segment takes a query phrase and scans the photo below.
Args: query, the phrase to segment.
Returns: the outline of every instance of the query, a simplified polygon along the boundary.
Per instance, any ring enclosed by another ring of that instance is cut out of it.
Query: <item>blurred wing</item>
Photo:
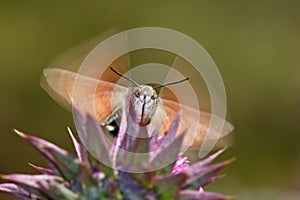
[[[82,101],[80,105],[82,111],[83,110],[89,113],[94,113],[94,115],[98,121],[102,123],[107,122],[107,121],[111,116],[111,114],[122,108],[122,102],[126,99],[127,93],[125,92],[102,91],[102,92],[91,95],[86,98]]]
[[[115,27],[112,27],[92,37],[88,38],[81,42],[76,44],[60,54],[53,60],[49,63],[48,67],[53,68],[62,68],[71,71],[77,72],[81,67],[83,62],[95,47],[106,39],[122,31],[122,30]],[[109,65],[121,72],[128,71],[130,64],[130,59],[129,54],[124,54],[116,59]],[[96,58],[97,67],[85,68],[84,72],[90,77],[97,73],[99,69],[98,66],[107,66],[102,62],[104,62],[102,57],[103,55]],[[112,47],[110,45],[109,51],[105,51],[105,57],[111,57],[117,54],[115,53],[119,51],[120,47],[116,45]],[[104,73],[104,76],[100,79],[105,81],[114,82],[113,78],[114,79],[119,78],[118,76],[111,76],[107,77]]]
[[[76,88],[76,104],[80,105],[79,109],[84,112],[91,112],[91,106],[95,105],[97,116],[100,121],[108,115],[112,111],[111,104],[111,99],[113,95],[116,101],[120,101],[124,98],[117,98],[126,94],[127,94],[128,90],[127,88],[116,84],[100,80],[98,80],[82,75],[71,72],[66,70],[54,68],[50,68],[43,71],[43,76],[41,81],[41,85],[44,90],[57,102],[65,108],[70,110],[71,106],[75,81],[79,84],[79,88]]]
[[[160,118],[159,116],[167,118],[164,122],[164,127],[162,127],[165,132],[175,118],[179,111],[182,110],[181,122],[179,124],[179,129],[177,134],[181,134],[181,133],[185,132],[186,136],[183,142],[183,146],[190,146],[195,148],[199,148],[203,144],[204,140],[208,140],[211,142],[216,142],[216,147],[225,146],[224,141],[223,141],[229,134],[233,129],[233,125],[229,122],[225,120],[223,128],[221,134],[219,135],[215,127],[221,123],[222,123],[222,118],[203,111],[199,112],[198,110],[191,108],[187,106],[181,105],[173,101],[161,99],[160,107],[161,113],[155,116]],[[210,122],[213,117],[215,124],[212,125],[212,131],[207,135]],[[159,121],[159,118],[154,120]],[[198,122],[199,117],[200,115],[200,119]]]

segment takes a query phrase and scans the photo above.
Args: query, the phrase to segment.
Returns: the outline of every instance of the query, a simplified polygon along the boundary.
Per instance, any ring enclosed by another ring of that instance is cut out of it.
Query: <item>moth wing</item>
[[[85,99],[84,100],[80,106],[85,111],[94,115],[99,122],[103,123],[107,121],[111,115],[113,113],[118,110],[122,108],[122,102],[126,99],[127,93],[115,91],[103,91],[90,96]]]
[[[121,100],[120,96],[127,94],[128,90],[127,88],[116,84],[105,81],[99,80],[82,75],[69,71],[61,69],[55,68],[50,68],[43,71],[43,76],[41,81],[41,85],[52,98],[61,105],[65,108],[69,110],[71,109],[71,105],[74,95],[76,95],[75,101],[75,103],[79,105],[79,109],[84,112],[91,112],[91,105],[95,105],[97,117],[104,118],[106,114],[112,112],[110,104],[113,94],[115,98]],[[78,87],[76,89],[76,94],[74,92],[74,85],[77,80]]]
[[[225,140],[234,127],[230,122],[224,120],[224,124],[221,133],[218,132],[216,126],[219,126],[223,121],[223,119],[217,116],[207,112],[201,111],[201,112],[197,110],[187,106],[178,104],[179,103],[169,100],[161,99],[159,107],[161,107],[160,110],[163,110],[162,115],[159,115],[167,118],[164,122],[163,132],[165,132],[177,115],[181,108],[182,113],[177,134],[181,134],[185,132],[186,136],[183,142],[183,146],[188,146],[192,148],[200,148],[204,141],[205,140],[211,143],[215,143],[217,148],[226,146],[229,141]],[[212,124],[211,130],[208,134],[209,125],[212,119],[213,119],[214,124]]]

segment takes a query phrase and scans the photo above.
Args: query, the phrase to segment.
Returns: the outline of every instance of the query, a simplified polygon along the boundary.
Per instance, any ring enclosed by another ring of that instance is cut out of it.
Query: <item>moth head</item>
[[[134,87],[130,90],[129,97],[129,108],[130,116],[132,116],[134,121],[142,126],[146,126],[150,123],[151,119],[155,112],[158,104],[159,98],[156,92],[151,86],[145,85],[142,85]]]

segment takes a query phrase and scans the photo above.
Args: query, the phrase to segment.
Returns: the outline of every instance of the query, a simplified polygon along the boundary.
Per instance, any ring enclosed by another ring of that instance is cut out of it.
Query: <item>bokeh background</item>
[[[214,191],[235,195],[237,199],[299,199],[300,183],[300,34],[300,2],[295,0],[277,1],[272,0],[250,1],[180,1],[176,0],[154,1],[135,1],[131,0],[105,1],[43,0],[45,1],[32,0],[22,1],[0,1],[0,131],[0,173],[26,172],[31,173],[35,172],[27,163],[46,165],[32,148],[13,133],[13,128],[48,139],[72,151],[72,146],[66,131],[66,126],[73,126],[72,115],[56,104],[40,87],[40,75],[47,64],[63,51],[87,38],[98,34],[112,27],[121,27],[125,30],[138,27],[151,26],[170,28],[186,34],[198,41],[210,54],[219,68],[226,87],[230,114],[235,126],[235,145],[221,157],[225,158],[236,157],[236,161],[223,172],[228,175],[209,188]],[[0,193],[0,199],[15,199],[7,195]]]

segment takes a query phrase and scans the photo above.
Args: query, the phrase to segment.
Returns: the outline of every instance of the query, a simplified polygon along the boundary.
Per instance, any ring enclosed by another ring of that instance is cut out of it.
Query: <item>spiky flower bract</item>
[[[95,119],[89,115],[84,115],[75,109],[76,117],[75,121],[80,139],[84,138],[85,142],[76,139],[69,129],[70,135],[76,150],[76,156],[57,146],[43,139],[16,131],[19,135],[33,146],[46,160],[48,164],[48,168],[32,165],[40,174],[31,175],[21,174],[15,174],[3,175],[0,177],[8,182],[0,184],[0,191],[7,192],[23,200],[35,199],[40,200],[56,199],[63,200],[97,200],[101,199],[148,200],[167,200],[171,199],[190,200],[194,199],[207,200],[218,200],[229,199],[225,195],[204,191],[205,186],[215,181],[220,170],[230,163],[230,161],[226,161],[214,164],[211,163],[223,152],[219,151],[212,155],[194,164],[189,164],[186,157],[180,157],[180,149],[184,134],[172,140],[168,140],[175,135],[179,120],[175,120],[166,134],[159,138],[156,133],[152,137],[140,139],[127,132],[134,131],[139,135],[142,130],[138,126],[126,124],[125,115],[122,115],[122,120],[117,138],[113,142],[114,145],[110,146],[109,141],[104,139],[105,135]],[[125,152],[151,152],[141,159],[138,159]],[[160,167],[160,163],[168,159],[175,159],[169,166]],[[104,159],[114,167],[101,163],[98,158]],[[86,147],[93,148],[93,156]],[[146,170],[143,172],[135,173],[139,171]]]

